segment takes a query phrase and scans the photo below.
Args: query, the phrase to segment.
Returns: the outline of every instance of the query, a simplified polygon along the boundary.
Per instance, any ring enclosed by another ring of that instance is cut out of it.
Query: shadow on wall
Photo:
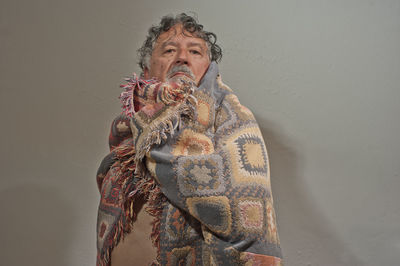
[[[307,188],[304,177],[304,171],[302,166],[304,163],[304,157],[301,153],[300,143],[297,143],[289,138],[281,131],[277,125],[261,118],[257,117],[258,122],[267,146],[270,158],[272,187],[275,204],[277,211],[278,228],[285,264],[289,266],[312,265],[327,265],[331,266],[338,265],[351,265],[353,266],[362,265],[362,261],[355,257],[345,245],[338,237],[334,229],[318,208],[312,197],[312,192]]]
[[[72,232],[74,227],[73,221],[72,208],[65,201],[61,199],[56,189],[49,187],[44,187],[37,184],[26,184],[2,190],[0,194],[0,206],[2,214],[0,234],[2,239],[1,248],[1,265],[14,265],[67,266],[68,259],[66,251],[70,249]]]

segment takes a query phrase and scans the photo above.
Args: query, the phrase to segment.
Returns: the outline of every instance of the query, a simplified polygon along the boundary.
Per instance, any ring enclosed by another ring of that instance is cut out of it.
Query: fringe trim
[[[147,172],[143,160],[145,156],[150,150],[152,146],[159,144],[170,136],[174,135],[175,131],[179,126],[184,115],[185,116],[192,120],[196,115],[196,111],[197,99],[192,94],[194,90],[189,85],[191,84],[183,84],[187,87],[180,91],[180,94],[183,90],[185,92],[179,101],[167,106],[170,108],[165,111],[167,115],[163,116],[162,120],[154,120],[147,128],[148,135],[144,137],[144,141],[135,145],[137,149],[134,160],[136,166],[135,171],[135,175],[145,177],[147,177],[140,180],[148,180],[143,182],[143,186],[142,191],[146,192],[148,205],[145,209],[148,214],[154,217],[152,224],[153,228],[152,229],[151,238],[153,246],[157,248],[157,258],[153,261],[151,265],[159,265],[160,257],[160,240],[161,218],[164,207],[167,200],[154,178]]]
[[[123,190],[124,199],[122,199],[122,214],[117,224],[112,233],[114,236],[111,243],[107,242],[108,246],[105,252],[97,255],[97,266],[109,266],[111,262],[111,252],[120,241],[122,239],[132,231],[136,215],[133,209],[135,200],[140,197],[144,197],[148,205],[145,210],[149,215],[153,216],[151,239],[153,244],[157,249],[157,258],[153,261],[152,265],[159,265],[160,257],[160,239],[161,217],[163,209],[167,200],[155,180],[146,170],[143,160],[144,156],[150,151],[151,147],[160,143],[168,138],[167,134],[173,136],[177,128],[181,123],[182,115],[191,119],[195,118],[197,101],[193,94],[193,88],[188,86],[191,84],[186,84],[185,90],[179,92],[180,96],[178,101],[170,103],[171,98],[168,98],[168,109],[165,111],[167,115],[161,120],[156,120],[148,126],[147,130],[148,134],[144,136],[144,140],[141,144],[136,143],[136,152],[133,139],[126,144],[115,148],[116,156],[121,161],[121,166],[117,174],[118,178],[118,182]],[[153,82],[152,80],[143,83],[134,75],[133,79],[127,79],[129,84],[122,86],[125,90],[120,97],[125,114],[132,117],[135,112],[133,104],[133,94],[135,89],[141,89],[140,85],[144,85]],[[136,178],[137,182],[133,183],[131,178]]]
[[[133,76],[128,78],[124,78],[127,83],[128,84],[122,84],[119,86],[125,90],[120,94],[119,98],[122,104],[123,113],[129,117],[131,117],[135,114],[134,101],[134,96],[135,90],[142,90],[142,86],[150,85],[158,82],[154,79],[151,79],[147,80],[139,78],[138,77],[135,72],[134,74],[133,72]]]
[[[101,251],[97,256],[97,261],[96,265],[101,266],[109,266],[111,262],[111,254],[116,245],[132,230],[132,222],[136,219],[136,215],[132,208],[135,200],[134,196],[130,198],[126,196],[131,192],[134,186],[133,182],[135,166],[133,158],[135,153],[134,152],[133,141],[131,140],[126,144],[115,148],[115,152],[116,156],[120,162],[120,168],[116,174],[117,182],[121,188],[122,192],[122,195],[120,207],[122,211],[121,215],[118,217],[118,221],[116,225],[112,230],[111,234],[112,238],[106,239],[103,247],[106,246],[106,249]]]
[[[150,236],[154,247],[156,247],[157,251],[157,257],[152,264],[160,262],[160,234],[161,222],[162,212],[166,203],[167,199],[161,191],[161,189],[153,178],[146,184],[151,188],[144,190],[148,193],[147,202],[148,206],[146,206],[145,211],[150,215],[154,217],[152,223],[152,232]]]
[[[109,234],[114,237],[106,239],[104,244],[107,248],[97,256],[97,266],[109,266],[111,262],[111,254],[114,248],[131,232],[134,227],[134,222],[136,219],[136,214],[134,211],[134,205],[139,198],[143,197],[147,203],[145,211],[153,217],[151,238],[153,245],[157,250],[157,258],[152,264],[156,266],[160,258],[160,235],[161,217],[163,209],[165,205],[166,199],[157,183],[151,175],[147,172],[142,175],[138,175],[134,174],[136,167],[134,159],[136,155],[133,144],[133,140],[129,140],[125,145],[120,146],[115,149],[116,156],[120,162],[120,168],[116,174],[118,178],[117,182],[120,186],[124,196],[121,203],[122,212],[116,225]],[[133,183],[134,178],[137,182]]]
[[[197,99],[192,95],[187,95],[185,99],[182,103],[175,104],[170,106],[171,109],[166,110],[167,115],[162,118],[162,120],[156,120],[147,126],[146,131],[149,133],[144,138],[144,140],[140,143],[136,143],[137,151],[134,160],[136,164],[135,174],[140,175],[145,175],[145,167],[142,161],[145,156],[150,150],[152,146],[157,145],[166,140],[168,136],[173,136],[176,130],[181,123],[183,118],[182,116],[186,116],[187,118],[192,119],[196,116],[196,111]]]

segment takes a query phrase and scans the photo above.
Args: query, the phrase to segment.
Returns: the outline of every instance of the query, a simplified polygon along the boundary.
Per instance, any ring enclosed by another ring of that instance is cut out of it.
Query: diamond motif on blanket
[[[252,183],[263,184],[267,185],[268,163],[267,153],[265,147],[265,145],[260,132],[258,128],[254,127],[248,127],[240,130],[230,136],[226,141],[229,159],[228,161],[232,164],[232,174],[234,186],[239,185],[248,185]]]
[[[204,155],[200,156],[182,157],[178,159],[178,168],[177,173],[179,190],[183,195],[188,196],[198,195],[199,196],[222,192],[225,190],[225,182],[222,173],[222,160],[220,156],[216,155]]]
[[[263,227],[264,223],[264,216],[263,203],[260,199],[254,198],[254,199],[239,200],[238,206],[239,218],[241,226],[246,230],[257,231],[261,231]]]
[[[200,134],[194,131],[189,129],[185,129],[181,135],[180,134],[179,139],[172,149],[172,154],[176,156],[183,155],[192,155],[209,154],[214,152],[214,147],[211,139],[204,135],[205,134]]]

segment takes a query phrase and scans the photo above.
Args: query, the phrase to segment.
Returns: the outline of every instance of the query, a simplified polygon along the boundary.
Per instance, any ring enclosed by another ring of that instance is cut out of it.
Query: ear
[[[146,66],[143,71],[144,78],[146,79],[150,79],[149,74],[149,70]]]

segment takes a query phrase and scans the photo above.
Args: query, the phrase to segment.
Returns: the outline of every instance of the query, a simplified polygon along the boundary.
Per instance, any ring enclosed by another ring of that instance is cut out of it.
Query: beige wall
[[[391,0],[305,1],[177,1],[113,1],[1,0],[0,5],[0,76],[1,154],[0,205],[1,265],[93,265],[95,261],[95,221],[99,197],[95,181],[97,166],[107,151],[107,139],[110,122],[120,110],[118,85],[124,76],[138,70],[135,50],[143,43],[146,29],[166,13],[194,10],[207,29],[216,32],[225,52],[220,68],[225,82],[235,90],[242,102],[255,113],[269,148],[272,165],[272,179],[282,245],[287,265],[396,265],[400,260],[400,211],[399,207],[400,109],[400,1]]]

